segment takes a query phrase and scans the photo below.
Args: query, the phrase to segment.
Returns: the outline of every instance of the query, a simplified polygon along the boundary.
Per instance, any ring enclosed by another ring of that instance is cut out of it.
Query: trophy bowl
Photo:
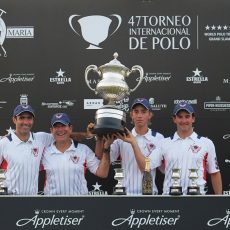
[[[187,195],[198,195],[202,194],[200,192],[200,188],[197,184],[196,180],[198,179],[198,172],[197,174],[198,169],[189,169],[189,178],[191,182],[187,189]]]
[[[175,169],[172,169],[172,175],[171,177],[173,181],[172,186],[170,186],[169,196],[170,195],[180,195],[184,194],[182,192],[182,188],[179,181],[180,179],[180,172],[181,170],[177,168],[173,168]]]
[[[95,121],[96,120],[93,132],[99,136],[107,135],[109,133],[117,133],[115,132],[124,133],[125,131],[126,118],[126,114],[124,111],[117,109],[116,102],[121,100],[137,89],[141,83],[143,79],[144,73],[142,67],[138,65],[132,66],[131,70],[120,63],[117,59],[119,53],[114,53],[114,59],[108,63],[99,67],[95,65],[90,65],[86,68],[85,73],[85,79],[86,83],[90,90],[94,91],[98,96],[102,97],[107,104],[97,110],[95,117]],[[137,71],[139,72],[140,77],[136,86],[132,89],[129,88],[125,80],[130,74]],[[91,71],[96,72],[101,79],[97,84],[95,89],[91,87],[89,83],[88,76]]]

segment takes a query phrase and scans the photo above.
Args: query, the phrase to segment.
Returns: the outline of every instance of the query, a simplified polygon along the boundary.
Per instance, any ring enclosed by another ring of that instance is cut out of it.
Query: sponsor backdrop
[[[171,113],[175,104],[182,100],[187,100],[195,107],[197,117],[195,127],[195,131],[213,140],[216,146],[218,160],[222,173],[224,194],[230,194],[229,180],[230,154],[229,150],[230,136],[229,116],[230,104],[229,90],[230,86],[229,50],[230,42],[230,17],[229,12],[230,2],[226,0],[180,1],[158,0],[118,0],[114,1],[100,0],[93,2],[88,0],[80,1],[68,0],[64,1],[50,0],[44,2],[38,1],[18,0],[13,3],[6,0],[2,0],[0,6],[0,104],[1,132],[3,136],[13,125],[11,120],[13,108],[18,104],[28,103],[32,105],[36,112],[34,131],[49,131],[51,115],[57,112],[66,112],[71,116],[75,130],[80,131],[85,130],[88,121],[93,121],[95,112],[103,104],[103,100],[89,89],[85,81],[84,72],[87,66],[93,64],[100,66],[112,60],[114,52],[119,52],[118,60],[129,68],[135,65],[141,65],[144,70],[144,80],[136,91],[121,101],[117,102],[117,106],[128,114],[131,101],[137,97],[146,97],[150,102],[154,113],[154,117],[151,127],[160,132],[165,136],[172,135],[175,129],[171,119]],[[110,194],[115,183],[112,168],[108,179],[100,180],[87,172],[90,194]],[[138,77],[134,74],[125,80],[131,89],[138,83]],[[95,88],[100,79],[96,74],[90,74],[89,83],[91,87]],[[86,140],[85,143],[94,148],[94,140]],[[127,126],[132,127],[128,117]],[[163,179],[158,179],[159,187]],[[213,193],[210,187],[207,193]]]
[[[56,197],[49,198],[45,197],[31,198],[29,203],[28,198],[18,197],[12,197],[9,199],[1,197],[0,200],[2,206],[7,207],[14,207],[14,212],[9,208],[0,209],[1,219],[1,229],[21,229],[25,230],[38,229],[58,229],[62,230],[77,229],[81,230],[90,229],[100,229],[104,230],[113,229],[121,230],[134,229],[140,229],[144,230],[151,229],[180,230],[189,229],[204,230],[209,229],[213,230],[230,229],[230,213],[228,200],[229,198],[225,196],[213,197],[164,197],[160,196],[156,197],[118,197],[101,197],[62,197],[61,199]],[[210,206],[215,207],[210,213]]]

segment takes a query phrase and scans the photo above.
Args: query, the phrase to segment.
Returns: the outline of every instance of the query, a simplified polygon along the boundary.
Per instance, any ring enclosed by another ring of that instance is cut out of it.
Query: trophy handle
[[[71,15],[69,18],[69,24],[71,28],[77,35],[81,36],[74,28],[72,24],[72,19],[77,16],[81,16],[79,15]]]
[[[85,81],[87,85],[91,90],[95,92],[95,95],[97,93],[95,89],[90,86],[88,78],[88,73],[93,70],[94,71],[98,73],[100,76],[100,73],[98,71],[98,67],[95,65],[90,65],[86,68],[85,73]]]
[[[140,78],[138,84],[132,89],[130,89],[130,92],[134,92],[139,86],[143,80],[144,74],[143,68],[141,66],[137,65],[133,66],[129,74],[135,71],[139,71],[140,75]]]
[[[114,14],[113,14],[109,16],[113,16],[117,18],[118,20],[118,24],[114,31],[112,32],[110,36],[111,36],[117,31],[121,24],[122,19],[121,19],[120,15]]]

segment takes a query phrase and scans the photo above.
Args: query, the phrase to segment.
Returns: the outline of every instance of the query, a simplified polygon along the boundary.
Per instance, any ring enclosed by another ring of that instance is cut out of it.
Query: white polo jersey
[[[120,139],[116,139],[111,146],[110,156],[111,162],[116,161],[120,154],[122,162],[122,167],[124,171],[124,176],[123,185],[126,189],[127,195],[142,195],[142,180],[143,174],[140,170],[136,161],[133,149],[130,143],[125,142]],[[136,139],[139,147],[142,153],[146,157],[151,157],[151,155],[156,154],[156,150],[160,140],[164,138],[162,134],[156,132],[153,137],[151,128],[145,135],[140,135],[136,133],[135,128],[133,128],[132,133]],[[159,192],[155,184],[156,167],[160,165],[155,165],[155,161],[151,161],[151,172],[153,180],[153,194]]]
[[[42,160],[43,167],[46,171],[46,185],[44,191],[45,195],[88,195],[87,182],[84,173],[84,164],[86,163],[87,168],[89,169],[91,173],[95,174],[100,162],[96,157],[94,152],[87,146],[83,144],[78,143],[76,148],[72,140],[71,146],[63,153],[58,150],[54,144],[53,144],[45,150]]]
[[[39,170],[42,154],[46,145],[52,140],[52,135],[45,133],[30,133],[30,136],[27,142],[22,141],[16,136],[14,132],[11,132],[9,135],[0,140],[0,165],[4,159],[7,164],[6,176],[5,185],[8,189],[8,194],[21,195],[36,195],[38,191],[38,180]]]
[[[189,179],[189,169],[198,169],[198,179],[196,180],[197,184],[200,188],[201,195],[206,193],[205,189],[206,179],[206,172],[210,173],[215,173],[219,171],[214,144],[210,139],[203,137],[198,136],[194,131],[190,136],[184,139],[180,138],[176,132],[173,137],[166,138],[161,142],[160,151],[161,156],[159,159],[161,162],[162,156],[165,164],[165,176],[163,188],[163,194],[169,194],[169,189],[172,185],[172,181],[171,177],[173,168],[180,168],[180,185],[182,186],[182,190],[183,194],[187,194],[187,187],[190,186],[191,182]]]

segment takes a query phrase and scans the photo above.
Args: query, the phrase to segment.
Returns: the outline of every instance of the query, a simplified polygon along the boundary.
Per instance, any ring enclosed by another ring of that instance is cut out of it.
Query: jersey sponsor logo
[[[80,158],[81,157],[75,156],[77,155],[73,155],[71,156],[70,157],[70,161],[71,159],[73,163],[76,164],[77,164]]]
[[[212,227],[218,225],[224,225],[226,229],[230,226],[230,210],[228,209],[226,209],[226,214],[223,218],[221,217],[211,218],[213,219],[208,220],[207,225]]]
[[[39,148],[35,147],[37,148],[32,148],[31,151],[35,158],[36,157],[37,157],[39,152]]]

